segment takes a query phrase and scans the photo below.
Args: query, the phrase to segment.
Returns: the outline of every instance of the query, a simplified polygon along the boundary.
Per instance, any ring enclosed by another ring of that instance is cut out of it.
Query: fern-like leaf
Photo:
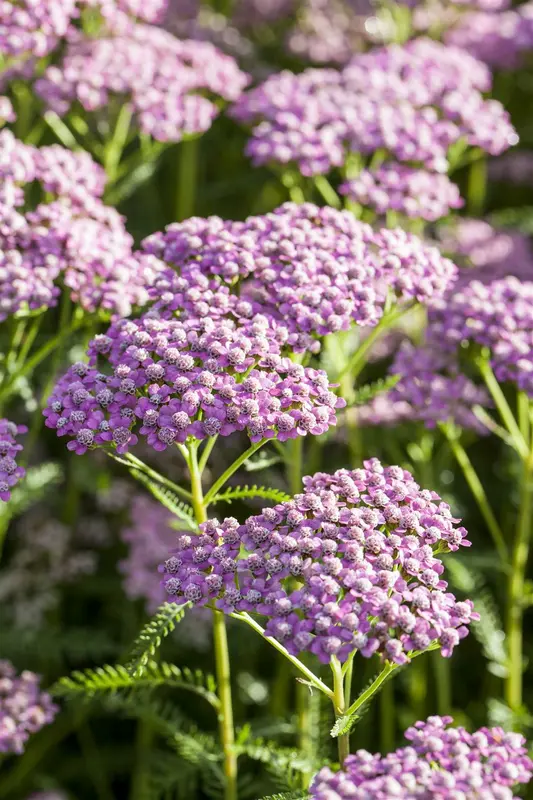
[[[105,665],[99,668],[73,672],[71,676],[60,679],[51,690],[55,695],[70,698],[80,695],[92,697],[97,694],[115,693],[121,691],[136,691],[152,689],[165,685],[193,692],[202,697],[215,708],[219,706],[214,678],[210,675],[205,675],[199,670],[181,669],[172,664],[148,662],[141,677],[134,676],[122,665]]]
[[[161,645],[162,640],[172,632],[184,616],[189,604],[180,604],[166,602],[161,605],[156,613],[148,623],[143,627],[132,648],[127,666],[127,670],[135,677],[141,677],[149,661],[153,657]]]
[[[398,673],[400,668],[397,668],[389,674],[374,691],[369,699],[365,702],[352,714],[342,716],[338,718],[329,734],[334,738],[344,735],[349,734],[360,721],[369,709],[371,703],[382,688],[392,677]],[[377,675],[369,681],[356,700],[362,697],[375,682],[379,675]]]
[[[309,797],[308,793],[302,790],[298,790],[289,792],[280,793],[262,798],[262,800],[305,800]]]
[[[282,747],[271,741],[260,739],[250,741],[245,741],[237,745],[237,750],[240,755],[244,755],[265,765],[269,772],[284,786],[291,789],[301,785],[301,774],[315,771],[319,766],[302,752],[294,748]]]
[[[161,504],[191,530],[197,530],[197,523],[194,516],[194,512],[191,506],[180,499],[172,490],[161,485],[149,477],[141,471],[130,466],[129,469],[133,477],[145,486],[158,501]]]
[[[377,381],[364,385],[357,389],[353,404],[358,406],[367,404],[379,395],[391,390],[398,382],[401,377],[398,375],[391,375]]]
[[[277,503],[289,501],[291,496],[280,490],[261,486],[254,485],[252,486],[245,486],[233,487],[223,492],[216,495],[213,499],[212,503],[225,502],[229,504],[236,500],[261,498],[271,500]]]

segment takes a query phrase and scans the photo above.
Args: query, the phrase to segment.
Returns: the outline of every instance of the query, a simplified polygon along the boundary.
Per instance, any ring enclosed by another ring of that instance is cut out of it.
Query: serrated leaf
[[[298,790],[294,791],[275,794],[264,797],[260,800],[305,800],[309,797],[308,793],[302,790]]]
[[[237,748],[237,752],[263,764],[275,778],[289,789],[295,788],[301,784],[301,775],[316,771],[319,765],[302,752],[294,748],[286,747],[281,747],[269,740],[257,739],[240,744]]]
[[[329,734],[334,738],[347,734],[352,730],[367,712],[371,703],[384,686],[392,677],[398,673],[401,668],[396,666],[381,682],[372,692],[371,696],[353,713],[338,717]],[[373,686],[380,677],[382,673],[378,673],[375,677],[370,680],[354,701],[355,703],[359,700],[366,694],[368,689]]]
[[[137,677],[141,677],[148,662],[152,658],[161,645],[162,640],[172,632],[184,616],[186,611],[189,607],[189,603],[181,604],[164,602],[159,608],[153,617],[143,628],[133,645],[127,665],[128,672]]]
[[[283,461],[281,457],[273,454],[269,455],[263,452],[259,454],[254,458],[249,458],[243,465],[244,469],[249,472],[260,471]]]
[[[252,487],[246,486],[232,487],[222,493],[218,494],[213,498],[212,503],[225,502],[229,504],[236,500],[247,499],[253,499],[258,498],[271,500],[277,503],[289,501],[291,496],[280,490],[261,486],[253,485]]]
[[[204,675],[201,670],[192,670],[188,668],[179,668],[173,664],[150,662],[145,668],[142,676],[134,676],[122,665],[106,665],[93,669],[72,672],[71,676],[61,678],[52,688],[51,692],[57,696],[69,698],[81,695],[91,697],[97,694],[112,694],[121,691],[137,691],[151,689],[166,685],[192,692],[201,696],[215,708],[219,706],[214,678],[210,675]]]
[[[355,396],[353,401],[353,405],[358,406],[364,405],[368,403],[378,396],[391,390],[399,381],[401,376],[399,375],[391,375],[381,379],[380,379],[372,383],[364,385],[356,390]]]
[[[162,505],[182,522],[186,524],[187,528],[196,532],[198,526],[194,516],[194,512],[191,506],[183,501],[170,489],[162,486],[139,470],[129,467],[130,472],[134,478],[143,484]]]

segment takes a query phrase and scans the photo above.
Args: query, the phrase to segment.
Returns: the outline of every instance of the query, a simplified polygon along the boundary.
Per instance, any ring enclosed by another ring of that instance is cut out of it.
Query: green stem
[[[269,441],[268,439],[264,439],[259,442],[253,444],[232,463],[211,487],[204,497],[205,507],[209,506],[213,501],[215,496],[229,479],[243,463],[249,459],[259,448]]]
[[[373,328],[371,332],[361,344],[338,376],[339,381],[347,374],[351,375],[353,384],[354,383],[366,364],[366,359],[369,351],[383,332],[402,316],[406,313],[406,309],[398,309],[396,308],[383,315],[379,323]]]
[[[126,103],[120,109],[112,136],[105,148],[104,163],[104,167],[108,177],[109,182],[112,183],[116,180],[118,167],[121,159],[124,148],[127,142],[133,112],[131,106]]]
[[[218,434],[209,438],[204,446],[199,462],[199,470],[202,475],[204,471],[213,448],[218,438]]]
[[[225,781],[224,800],[237,800],[237,774],[238,768],[235,741],[229,652],[225,620],[222,612],[213,609],[213,629],[217,684],[217,689],[220,705],[218,717],[221,742],[224,755],[224,767]],[[207,521],[207,504],[204,498],[200,471],[197,456],[197,443],[189,446],[189,456],[192,504],[198,525]]]
[[[264,630],[247,612],[235,612],[230,614],[231,617],[239,621],[243,621],[259,634],[270,644],[287,658],[305,678],[311,684],[331,699],[333,699],[333,691],[295,656],[291,655],[285,647],[275,639],[266,635]]]
[[[182,221],[192,216],[194,212],[197,180],[198,165],[199,137],[182,141],[178,146],[178,166],[176,200],[175,216],[177,221]]]
[[[121,457],[110,451],[104,450],[107,456],[131,469],[135,469],[156,481],[162,485],[168,488],[189,502],[192,500],[192,494],[188,491],[179,486],[151,468],[142,461],[130,453],[126,453]]]
[[[106,774],[101,762],[96,744],[91,730],[87,722],[83,722],[79,727],[77,733],[84,761],[87,767],[87,771],[92,781],[96,795],[99,800],[114,800],[114,795],[108,782]]]
[[[303,191],[298,182],[298,178],[293,173],[287,172],[282,175],[281,180],[283,184],[288,191],[290,199],[293,203],[301,204],[305,202],[305,196]]]
[[[503,392],[492,370],[487,358],[482,358],[477,359],[477,366],[493,399],[497,409],[514,443],[514,447],[523,459],[528,458],[528,447],[520,430]]]
[[[303,437],[297,436],[295,439],[291,440],[289,452],[289,456],[287,460],[288,481],[290,489],[290,494],[295,495],[302,491],[303,446]]]
[[[398,665],[391,663],[387,663],[383,669],[372,683],[357,699],[348,709],[345,713],[348,715],[352,715],[362,706],[370,700],[372,696],[376,693],[391,674],[396,669]]]
[[[331,659],[330,664],[332,670],[334,690],[333,697],[333,703],[336,719],[346,715],[346,705],[344,689],[344,675],[340,663],[334,655]],[[340,734],[337,738],[339,761],[341,768],[343,767],[346,759],[350,752],[350,747],[349,734]]]
[[[148,757],[154,738],[154,731],[152,726],[148,720],[139,719],[137,730],[135,764],[130,787],[130,800],[142,800],[149,792],[148,780],[149,774],[149,761]]]
[[[337,193],[324,175],[316,175],[313,179],[315,186],[329,207],[330,206],[338,209],[342,207],[341,201]]]
[[[52,352],[73,332],[83,325],[83,319],[77,319],[68,328],[51,339],[36,352],[21,368],[18,372],[7,381],[5,385],[0,391],[0,400],[3,401],[15,391],[17,382],[22,378],[28,375]]]
[[[467,199],[468,215],[476,217],[481,216],[484,209],[487,185],[487,163],[486,158],[479,158],[470,164],[468,175]]]
[[[387,753],[393,750],[395,739],[395,724],[394,689],[392,682],[386,682],[381,690],[380,699],[380,749],[382,753]]]
[[[451,675],[450,664],[448,660],[442,657],[439,651],[430,654],[430,658],[432,659],[435,679],[437,700],[437,711],[439,715],[444,716],[450,714],[452,709],[452,698]]]
[[[520,486],[520,504],[516,532],[511,561],[511,569],[508,582],[506,631],[509,659],[509,665],[505,691],[506,702],[513,711],[519,710],[522,705],[523,639],[523,602],[525,587],[525,581],[531,533],[533,502],[533,441],[528,456],[523,462],[522,474]]]
[[[459,438],[449,424],[441,424],[440,427],[448,442],[451,450],[457,462],[460,467],[493,539],[495,547],[501,560],[507,565],[509,557],[509,551],[502,531],[492,509],[482,484],[472,463],[466,451],[460,442]]]

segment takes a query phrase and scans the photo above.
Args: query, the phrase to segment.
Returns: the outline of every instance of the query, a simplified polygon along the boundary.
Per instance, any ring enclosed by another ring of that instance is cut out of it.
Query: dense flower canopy
[[[513,786],[531,781],[533,765],[527,754],[525,738],[519,734],[506,732],[501,728],[482,728],[472,733],[461,727],[451,728],[452,718],[434,716],[416,723],[405,732],[408,745],[386,755],[374,754],[361,750],[347,757],[343,770],[335,773],[327,766],[314,777],[310,791],[310,800],[390,800],[394,797],[400,800],[453,800],[473,800],[483,797],[499,800],[514,800]]]
[[[233,58],[218,51],[211,43],[178,39],[168,32],[154,26],[140,24],[117,35],[95,39],[79,38],[70,43],[60,64],[47,69],[43,78],[36,82],[36,89],[47,105],[63,116],[76,100],[87,112],[108,107],[112,97],[119,96],[130,104],[141,132],[163,142],[174,141],[207,131],[218,112],[217,104],[210,97],[234,101],[239,97],[247,82],[247,77],[238,67]]]
[[[136,444],[140,435],[158,452],[175,443],[184,443],[189,436],[200,440],[215,435],[227,436],[236,431],[245,431],[253,443],[273,437],[281,441],[310,433],[317,436],[336,423],[336,410],[346,404],[332,392],[325,372],[300,366],[282,355],[277,336],[285,332],[281,329],[272,329],[266,319],[257,318],[246,328],[236,328],[227,322],[161,320],[146,316],[137,321],[121,320],[114,324],[105,335],[97,335],[89,345],[90,364],[75,363],[58,383],[44,412],[47,426],[70,438],[68,447],[81,455],[92,445],[113,444],[121,454]]]
[[[12,664],[5,660],[0,662],[0,753],[22,753],[29,736],[39,730],[45,725],[51,723],[59,709],[52,701],[48,694],[40,691],[39,686],[40,680],[39,676],[27,670],[18,675]]]
[[[296,351],[320,349],[319,337],[357,325],[376,325],[383,314],[387,300],[391,298],[404,305],[414,302],[429,303],[445,293],[457,275],[455,265],[417,237],[398,229],[374,231],[367,225],[357,221],[349,212],[303,204],[287,203],[270,213],[249,218],[243,222],[225,221],[217,217],[195,218],[171,225],[163,232],[154,234],[143,243],[144,250],[168,264],[169,268],[160,274],[153,288],[154,309],[161,316],[180,314],[182,318],[208,315],[233,318],[244,323],[256,314],[264,315],[286,326],[289,332],[287,344]]]
[[[438,172],[446,171],[449,147],[463,139],[495,156],[518,141],[505,109],[496,100],[485,100],[482,93],[490,88],[491,80],[488,68],[465,51],[424,39],[419,39],[402,46],[392,45],[355,56],[343,70],[309,69],[298,75],[286,70],[269,77],[263,83],[243,95],[233,108],[235,118],[254,127],[246,150],[255,164],[277,163],[281,165],[296,164],[303,175],[308,176],[327,172],[343,165],[351,152],[367,155],[383,149],[399,162],[415,162]]]
[[[196,603],[212,602],[224,611],[251,611],[269,618],[265,634],[278,640],[293,654],[310,651],[326,664],[334,654],[343,662],[356,649],[366,658],[378,652],[383,659],[399,664],[407,663],[413,653],[437,646],[446,657],[468,632],[468,624],[477,617],[470,601],[458,602],[442,578],[444,567],[437,554],[468,545],[465,528],[458,527],[448,507],[434,491],[422,490],[409,473],[399,467],[383,467],[377,459],[371,459],[360,470],[339,470],[332,475],[320,473],[304,479],[304,493],[248,519],[242,526],[233,518],[201,524],[201,536],[181,534],[175,553],[163,564],[164,584],[169,597]]]

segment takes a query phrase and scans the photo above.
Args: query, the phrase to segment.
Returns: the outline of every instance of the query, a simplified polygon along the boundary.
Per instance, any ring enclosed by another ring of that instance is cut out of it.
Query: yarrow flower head
[[[459,21],[445,33],[444,39],[446,43],[464,49],[493,68],[516,69],[525,56],[533,47],[533,18],[532,14],[533,4],[529,2],[512,9],[508,9],[498,13],[480,10],[462,15]]]
[[[33,672],[25,671],[18,675],[12,664],[5,660],[0,662],[0,753],[10,753],[21,754],[30,735],[40,730],[43,726],[52,722],[59,709],[52,701],[51,696],[39,689],[40,677]]]
[[[477,385],[461,372],[455,358],[434,347],[414,345],[406,340],[399,349],[389,370],[389,374],[399,376],[398,382],[387,393],[378,395],[368,404],[357,409],[347,409],[346,414],[353,413],[359,425],[396,425],[403,422],[420,421],[430,429],[441,423],[453,422],[463,428],[473,430],[480,435],[488,434],[489,430],[475,413],[476,407],[491,407],[491,400],[485,389]]]
[[[271,213],[248,218],[245,222],[224,221],[214,217],[205,220],[196,218],[169,226],[165,232],[152,235],[143,244],[144,250],[169,264],[170,268],[161,273],[154,286],[155,310],[160,316],[229,316],[242,323],[260,313],[288,328],[287,345],[297,351],[320,349],[319,337],[358,325],[376,325],[383,313],[388,292],[392,292],[396,301],[403,304],[416,300],[427,303],[447,289],[456,276],[456,267],[435,248],[400,230],[373,232],[369,225],[357,222],[349,212],[303,204],[286,203]]]
[[[333,393],[325,372],[301,366],[282,356],[276,335],[283,331],[270,328],[267,320],[258,317],[246,328],[238,328],[227,322],[161,320],[148,316],[136,321],[124,319],[111,326],[107,334],[96,336],[89,345],[90,365],[76,363],[58,383],[44,412],[47,426],[70,438],[68,448],[80,454],[93,445],[113,444],[119,453],[127,452],[142,436],[154,450],[163,450],[175,443],[184,443],[189,436],[200,440],[218,434],[226,437],[236,431],[245,431],[253,443],[273,437],[281,441],[302,435],[323,433],[336,422],[336,410],[346,404]]]
[[[18,454],[23,448],[21,444],[17,442],[17,436],[27,432],[27,427],[13,423],[6,419],[0,419],[0,499],[7,502],[11,496],[11,490],[25,474],[25,468],[16,465],[16,458]]]
[[[433,171],[444,172],[448,169],[448,153],[450,146],[462,140],[495,156],[517,142],[518,138],[502,105],[495,100],[485,100],[482,93],[490,88],[491,78],[486,66],[458,48],[448,47],[427,39],[417,39],[402,46],[392,45],[355,56],[343,70],[309,69],[297,75],[286,70],[269,77],[263,83],[243,95],[231,111],[235,118],[252,126],[252,137],[247,146],[247,152],[255,164],[277,163],[282,166],[295,164],[303,175],[308,176],[324,173],[343,165],[350,153],[371,154],[377,150],[384,150],[397,161],[415,163]]]
[[[114,36],[74,40],[68,47],[61,64],[47,68],[43,78],[36,82],[36,90],[48,106],[62,116],[76,100],[88,112],[107,107],[112,96],[119,96],[129,103],[141,132],[163,142],[176,142],[187,136],[202,133],[209,129],[218,112],[215,100],[235,101],[248,81],[233,58],[222,53],[210,43],[191,40],[180,40],[158,27],[138,24],[132,29]]]
[[[332,475],[320,473],[304,479],[304,492],[239,524],[235,519],[211,520],[201,525],[201,536],[179,536],[178,547],[162,567],[168,597],[200,604],[210,602],[225,611],[250,611],[267,617],[266,635],[282,643],[293,654],[310,651],[326,664],[334,654],[343,662],[357,649],[365,658],[377,653],[386,661],[405,665],[414,653],[438,647],[446,657],[467,633],[469,623],[478,618],[470,601],[458,602],[442,577],[444,567],[437,555],[469,544],[464,527],[458,527],[448,507],[435,492],[421,489],[408,472],[399,467],[384,467],[374,458],[355,471],[339,470]]]
[[[508,277],[485,284],[477,280],[470,282],[446,299],[436,304],[429,317],[428,340],[435,343],[440,348],[453,352],[461,345],[470,344],[478,349],[487,348],[494,373],[500,382],[511,381],[529,395],[533,397],[533,282],[522,281],[515,277]]]
[[[376,211],[377,215],[384,215],[391,210],[407,217],[421,219],[432,222],[449,214],[451,210],[459,208],[464,205],[457,186],[445,175],[390,162],[388,162],[374,170],[365,169],[355,178],[341,185],[338,191],[352,200]]]
[[[409,745],[383,756],[360,750],[346,758],[343,769],[336,773],[325,766],[313,779],[310,789],[310,800],[389,800],[394,797],[403,800],[419,798],[475,800],[482,797],[506,800],[516,798],[512,787],[530,782],[532,775],[533,763],[528,756],[525,739],[519,734],[505,731],[501,728],[482,728],[471,734],[464,727],[452,728],[452,717],[431,716],[427,720],[417,722],[404,733]]]

